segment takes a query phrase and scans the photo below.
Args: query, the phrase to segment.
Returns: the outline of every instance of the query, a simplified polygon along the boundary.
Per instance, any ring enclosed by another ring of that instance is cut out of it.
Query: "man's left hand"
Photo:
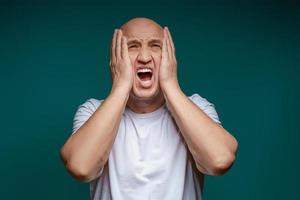
[[[175,53],[175,49],[173,41],[170,33],[167,27],[165,27],[163,31],[164,35],[163,42],[162,51],[162,55],[159,73],[159,81],[161,89],[163,90],[167,87],[173,85],[178,85],[177,72],[177,63]]]

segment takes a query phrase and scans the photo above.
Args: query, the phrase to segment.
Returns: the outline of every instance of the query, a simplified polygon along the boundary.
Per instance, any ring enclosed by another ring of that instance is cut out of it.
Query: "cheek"
[[[156,65],[157,69],[158,68],[160,67],[161,57],[161,53],[154,53],[153,55],[154,61]]]
[[[135,61],[137,57],[137,53],[133,52],[128,52],[129,56],[132,66],[134,66]]]

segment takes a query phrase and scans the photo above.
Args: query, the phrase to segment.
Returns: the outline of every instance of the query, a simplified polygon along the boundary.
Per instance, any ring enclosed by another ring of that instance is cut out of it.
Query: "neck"
[[[127,107],[131,109],[133,112],[140,113],[147,113],[152,112],[156,110],[164,104],[165,102],[164,96],[162,94],[158,94],[157,96],[152,98],[146,99],[138,98],[132,95],[130,95],[130,96],[127,103]]]

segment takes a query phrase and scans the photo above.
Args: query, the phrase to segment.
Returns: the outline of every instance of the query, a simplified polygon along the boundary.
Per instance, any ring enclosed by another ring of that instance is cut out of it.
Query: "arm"
[[[235,155],[237,148],[237,143],[236,139],[214,121],[196,105],[180,90],[179,86],[170,86],[164,89],[165,98],[168,106],[182,134],[195,161],[198,170],[205,174],[212,175],[222,175],[229,169],[235,159]]]
[[[160,84],[164,94],[168,108],[171,112],[194,159],[198,170],[205,174],[212,175],[222,175],[228,170],[234,161],[238,145],[236,139],[223,128],[216,123],[208,116],[183,93],[178,83],[176,73],[176,63],[174,46],[169,32],[166,28],[164,32],[165,36],[164,42],[165,46],[162,53],[161,78]]]
[[[133,76],[132,68],[130,62],[127,52],[127,42],[125,37],[122,37],[122,31],[118,31],[114,33],[111,54],[111,67],[113,83],[112,90],[108,96],[92,115],[66,142],[61,149],[60,154],[61,157],[64,162],[67,169],[75,178],[85,182],[89,182],[98,176],[108,159],[109,154],[115,139],[120,122],[122,114],[126,106],[130,91],[132,86]]]

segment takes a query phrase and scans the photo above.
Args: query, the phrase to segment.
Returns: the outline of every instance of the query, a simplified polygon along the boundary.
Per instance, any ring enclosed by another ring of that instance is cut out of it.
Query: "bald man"
[[[187,97],[180,87],[177,77],[177,66],[174,44],[170,32],[167,27],[162,28],[158,23],[146,18],[136,18],[129,21],[114,31],[111,48],[110,59],[110,65],[112,81],[112,88],[107,98],[100,100],[93,98],[88,99],[78,107],[74,117],[73,132],[60,151],[61,158],[70,174],[79,180],[90,183],[90,199],[139,200],[187,200],[202,199],[203,179],[204,175],[218,176],[224,174],[233,164],[238,146],[237,140],[223,128],[213,104],[208,101],[197,93]]]

